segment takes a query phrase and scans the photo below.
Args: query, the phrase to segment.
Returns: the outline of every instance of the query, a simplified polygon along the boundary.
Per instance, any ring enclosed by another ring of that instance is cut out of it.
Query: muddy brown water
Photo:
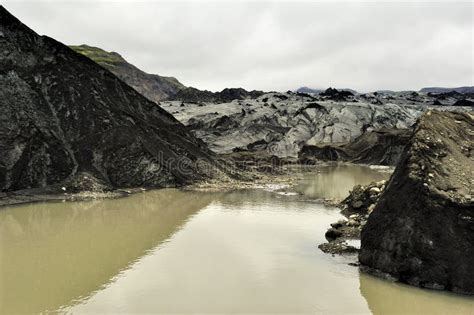
[[[128,313],[279,313],[474,314],[474,298],[415,288],[366,275],[348,264],[354,257],[332,257],[321,252],[316,246],[324,240],[324,233],[330,223],[342,217],[337,210],[314,202],[313,198],[344,196],[353,185],[386,178],[389,174],[360,166],[323,167],[319,173],[309,174],[293,189],[286,191],[271,188],[222,193],[201,193],[170,189],[151,191],[120,199],[83,202],[41,203],[0,209],[0,314],[53,312],[81,314]]]

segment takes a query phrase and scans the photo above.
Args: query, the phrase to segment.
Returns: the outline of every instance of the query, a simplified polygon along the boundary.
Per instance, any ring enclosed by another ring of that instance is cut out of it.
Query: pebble
[[[325,234],[325,237],[329,239],[335,239],[341,236],[342,236],[342,232],[339,230],[332,228],[331,228],[327,230]]]
[[[338,221],[339,222],[332,223],[330,224],[331,226],[332,227],[336,229],[337,229],[343,226],[343,224]]]
[[[377,193],[377,194],[381,192],[380,188],[376,187],[371,187],[369,191],[373,193]]]
[[[361,224],[355,220],[352,219],[348,221],[347,225],[350,226],[358,226]]]
[[[352,203],[352,207],[356,209],[357,209],[363,206],[363,202],[359,201],[356,201]]]
[[[382,180],[376,183],[377,187],[382,187],[384,184],[385,186],[386,180]]]
[[[372,213],[375,207],[375,204],[371,204],[368,208],[368,212],[369,214]]]

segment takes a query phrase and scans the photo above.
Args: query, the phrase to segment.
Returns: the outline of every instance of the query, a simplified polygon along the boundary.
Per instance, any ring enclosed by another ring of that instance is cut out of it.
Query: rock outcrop
[[[330,87],[323,92],[319,93],[319,96],[323,97],[326,99],[337,101],[347,101],[353,99],[354,95],[355,94],[351,92],[346,90],[339,90]]]
[[[370,215],[375,208],[375,206],[379,199],[381,194],[384,190],[387,182],[383,180],[378,182],[373,182],[367,185],[356,185],[350,192],[349,196],[342,201],[340,205],[342,209],[341,213],[347,216],[354,214],[363,215]]]
[[[373,211],[378,200],[385,187],[386,181],[383,180],[378,182],[373,182],[367,185],[357,185],[350,191],[349,196],[344,199],[339,205],[342,210],[341,213],[348,219],[342,219],[336,222],[332,223],[330,228],[326,231],[325,236],[328,242],[321,244],[318,246],[323,252],[333,254],[345,254],[358,252],[359,248],[349,244],[360,241],[360,233],[363,227],[366,223],[369,216]]]
[[[474,118],[472,114],[464,113],[429,111],[421,117],[396,169],[362,231],[359,258],[361,265],[370,270],[387,273],[399,280],[417,286],[474,294],[474,184]]]
[[[466,99],[462,99],[457,101],[452,105],[455,106],[467,106],[474,107],[474,102]]]
[[[149,186],[156,187],[180,185],[206,176],[193,162],[201,159],[213,162],[214,156],[202,142],[189,133],[183,125],[167,112],[137,92],[111,73],[88,58],[75,52],[68,47],[48,37],[38,35],[14,17],[0,5],[0,191],[9,191],[47,186],[68,181],[72,186],[79,187],[81,182],[89,182],[102,189],[104,185],[112,187]],[[74,181],[77,176],[94,177],[98,180]]]
[[[100,48],[86,45],[81,45],[79,46],[70,46],[73,50],[86,56],[111,72],[123,81],[132,87],[151,101],[158,102],[171,96],[175,95],[179,91],[186,87],[173,77],[167,77],[154,74],[149,74],[141,70],[129,63],[119,54],[115,52],[107,52]]]

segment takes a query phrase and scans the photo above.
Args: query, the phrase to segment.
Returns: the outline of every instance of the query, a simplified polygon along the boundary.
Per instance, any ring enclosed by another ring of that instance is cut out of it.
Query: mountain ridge
[[[69,45],[70,48],[79,53],[89,58],[98,64],[110,71],[126,83],[135,89],[150,100],[156,103],[175,94],[180,90],[186,87],[174,77],[168,77],[155,74],[150,74],[142,70],[130,63],[117,52],[107,52],[101,48],[83,44],[81,45]]]

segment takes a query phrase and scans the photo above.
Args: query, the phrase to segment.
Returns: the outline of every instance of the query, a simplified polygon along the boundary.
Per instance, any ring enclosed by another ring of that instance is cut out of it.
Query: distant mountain
[[[463,94],[474,93],[474,86],[466,86],[462,87],[449,88],[441,87],[426,87],[421,89],[420,92],[427,93],[438,93],[457,92]]]
[[[198,160],[215,161],[215,156],[178,121],[166,111],[139,93],[103,67],[48,36],[40,36],[23,24],[0,5],[0,191],[12,191],[21,189],[47,187],[53,185],[57,191],[83,190],[81,182],[86,181],[87,189],[147,186],[151,187],[176,186],[209,176],[206,168],[200,168],[189,162]],[[120,56],[112,55],[114,64],[122,62]]]
[[[81,45],[79,46],[68,46],[77,52],[82,54],[91,59],[114,74],[126,83],[135,89],[150,100],[156,102],[158,102],[175,94],[186,86],[179,82],[175,77],[166,77],[154,74],[149,74],[139,69],[125,60],[122,56],[115,52],[107,52],[100,48],[86,45]]]
[[[191,87],[179,90],[176,94],[170,97],[169,100],[176,100],[186,102],[206,102],[223,103],[230,102],[236,99],[254,99],[264,94],[264,92],[255,90],[249,91],[242,88],[226,88],[219,92],[213,92],[205,90],[201,90]]]

